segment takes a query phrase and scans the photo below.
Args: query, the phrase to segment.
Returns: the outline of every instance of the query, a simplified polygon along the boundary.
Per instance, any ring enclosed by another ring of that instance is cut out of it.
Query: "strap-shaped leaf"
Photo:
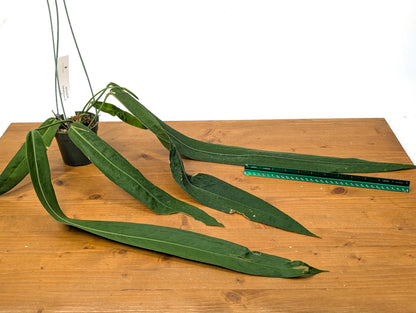
[[[26,153],[26,146],[25,142],[11,160],[3,171],[0,176],[0,195],[10,190],[14,187],[27,175],[29,171],[27,166]],[[39,132],[44,140],[46,146],[50,145],[59,126],[55,118],[48,118],[45,122],[41,124]]]
[[[359,173],[382,172],[416,168],[416,165],[408,164],[369,161],[355,158],[344,158],[301,154],[269,151],[224,145],[205,142],[191,138],[177,131],[159,119],[147,109],[135,98],[122,88],[114,84],[112,91],[115,97],[124,105],[141,121],[145,124],[144,119],[153,121],[146,126],[158,137],[165,147],[169,148],[167,141],[166,135],[160,128],[164,130],[175,144],[180,154],[194,160],[239,165],[250,164],[318,171],[350,173]],[[135,102],[137,103],[129,106],[125,105]]]
[[[67,132],[73,142],[90,160],[100,171],[121,188],[140,201],[158,214],[170,214],[180,212],[184,213],[208,225],[223,226],[217,220],[198,208],[175,198],[153,184],[144,177],[139,170],[132,165],[119,153],[87,127],[79,123],[73,123]]]
[[[193,179],[186,173],[175,143],[164,129],[161,124],[162,122],[149,111],[134,97],[130,95],[120,88],[113,88],[112,92],[119,101],[150,130],[158,136],[160,141],[168,147],[170,151],[170,166],[172,175],[181,188],[197,201],[214,209],[227,213],[239,212],[249,219],[255,221],[286,230],[311,236],[315,235],[293,219],[270,204],[260,199],[249,193],[227,183],[219,179],[206,174],[197,176]],[[217,186],[213,186],[214,179]]]
[[[323,271],[312,267],[301,261],[291,261],[285,258],[254,251],[235,243],[193,232],[172,228],[153,225],[120,222],[85,220],[71,219],[65,215],[59,205],[51,182],[50,171],[44,143],[39,133],[35,130],[28,133],[26,144],[27,156],[32,182],[39,200],[50,215],[58,222],[78,228],[96,235],[122,243],[137,247],[165,253],[191,260],[223,267],[235,271],[253,275],[289,278],[317,274]]]
[[[239,165],[254,164],[277,167],[292,168],[306,170],[331,172],[352,173],[363,173],[391,171],[416,168],[416,165],[394,163],[376,162],[353,158],[344,158],[321,156],[291,153],[267,151],[231,146],[209,143],[193,139],[177,131],[165,123],[161,121],[160,125],[164,128],[176,145],[179,152],[183,155],[191,159],[203,161]]]
[[[239,213],[251,220],[282,229],[310,236],[318,237],[289,216],[267,202],[228,183],[210,175],[200,173],[193,176],[186,174],[180,157],[173,144],[171,144],[170,157],[170,165],[173,176],[178,184],[192,197],[197,201],[210,207],[226,213]]]

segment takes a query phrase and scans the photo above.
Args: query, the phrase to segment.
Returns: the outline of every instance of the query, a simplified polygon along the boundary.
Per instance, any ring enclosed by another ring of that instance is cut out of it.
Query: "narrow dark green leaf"
[[[114,84],[112,91],[117,99],[136,117],[150,130],[154,133],[166,148],[169,149],[169,141],[171,140],[175,143],[179,153],[188,158],[196,160],[203,161],[237,165],[254,164],[268,166],[292,168],[318,171],[348,173],[359,173],[382,172],[416,168],[416,166],[411,164],[390,163],[369,161],[355,158],[343,158],[301,154],[269,151],[224,145],[209,143],[197,140],[189,137],[177,131],[159,119],[148,110],[134,97],[129,94],[122,88]]]
[[[69,218],[67,218],[59,207],[51,181],[50,170],[46,152],[46,147],[38,131],[36,130],[32,130],[27,134],[26,141],[26,156],[30,175],[34,189],[40,201],[44,207],[53,218],[62,223],[70,225]]]
[[[27,166],[26,155],[26,147],[24,143],[15,155],[11,160],[3,171],[0,176],[0,195],[10,190],[14,187],[27,175],[29,171]],[[53,139],[57,129],[60,126],[56,124],[52,126],[48,127],[47,126],[57,122],[55,118],[50,118],[43,122],[40,127],[46,127],[39,130],[39,131],[47,147],[50,145]]]
[[[206,206],[214,207],[218,210],[228,213],[239,213],[251,220],[257,222],[267,225],[309,236],[318,237],[292,218],[267,202],[251,194],[208,174],[200,173],[189,177],[191,183],[194,187],[205,190],[205,193],[199,192],[197,197],[205,197],[204,202]],[[211,201],[215,198],[222,200],[220,201]]]
[[[407,164],[389,163],[368,161],[354,158],[342,158],[311,155],[268,151],[252,149],[208,143],[193,139],[177,131],[161,121],[160,125],[164,128],[176,145],[179,152],[183,155],[191,159],[203,161],[238,165],[251,164],[307,170],[331,172],[354,173],[363,173],[393,171],[398,170],[416,168],[416,165]]]
[[[170,214],[180,212],[184,213],[208,225],[223,226],[218,221],[200,209],[187,203],[181,201],[173,197],[153,184],[144,177],[139,170],[133,166],[113,148],[85,126],[79,123],[73,123],[69,129],[68,134],[71,139],[74,143],[91,161],[100,171],[121,188],[140,201],[158,214]]]
[[[192,197],[197,201],[207,206],[226,213],[239,213],[251,220],[289,231],[310,236],[318,237],[289,216],[265,201],[245,191],[208,174],[198,174],[191,176],[185,173],[182,161],[173,143],[170,152],[170,165],[173,176],[178,184]]]
[[[172,255],[191,260],[226,268],[235,271],[252,275],[273,277],[290,278],[314,275],[325,271],[314,268],[301,261],[292,261],[288,259],[255,251],[251,251],[245,247],[231,242],[197,233],[173,228],[152,225],[115,222],[81,221],[77,220],[75,226],[103,237],[130,245],[142,248]]]
[[[312,267],[301,261],[293,261],[280,257],[250,250],[241,245],[220,239],[196,233],[173,228],[153,225],[105,221],[81,220],[68,218],[63,212],[59,205],[51,182],[50,171],[44,143],[39,133],[35,130],[28,133],[26,148],[31,178],[38,198],[49,214],[56,220],[61,223],[75,227],[111,240],[137,247],[169,254],[183,258],[226,268],[235,271],[252,275],[275,277],[290,278],[317,274],[323,271]]]
[[[125,111],[112,104],[105,102],[97,102],[93,105],[99,110],[109,114],[113,116],[117,116],[119,119],[128,124],[139,128],[146,129],[146,127],[134,116],[128,112]]]

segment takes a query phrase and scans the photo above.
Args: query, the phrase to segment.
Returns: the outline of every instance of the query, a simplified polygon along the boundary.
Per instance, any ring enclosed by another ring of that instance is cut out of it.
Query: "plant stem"
[[[56,18],[56,25],[57,29],[56,40],[56,44],[55,41],[55,35],[52,15],[49,0],[46,0],[47,4],[50,21],[52,40],[53,51],[54,59],[55,73],[54,77],[55,87],[55,98],[57,114],[60,114],[59,107],[59,102],[60,101],[64,117],[65,118],[67,117],[66,116],[61,93],[59,81],[58,77],[57,64],[58,60],[59,38],[59,11],[57,3],[57,1],[55,0]],[[59,96],[59,100],[58,99],[58,94]]]
[[[80,60],[86,77],[90,90],[93,100],[94,98],[94,94],[93,90],[89,77],[88,73],[81,54],[73,29],[70,19],[68,11],[65,0],[63,0],[63,4],[64,6],[67,19],[70,29],[77,52]],[[97,115],[97,110],[96,113]]]
[[[88,112],[88,110],[93,106],[92,102],[93,103],[97,102],[110,87],[108,86],[98,92],[90,98],[88,102],[85,105],[82,110],[82,112]]]
[[[54,1],[55,5],[56,15],[56,33],[54,30],[54,25],[52,15],[51,8],[49,0],[46,0],[49,14],[51,30],[53,50],[54,57],[55,71],[55,98],[57,114],[60,114],[59,103],[60,102],[62,110],[62,114],[65,120],[67,119],[63,102],[59,79],[58,72],[59,45],[60,35],[59,9],[57,0]],[[64,7],[68,23],[72,36],[76,49],[84,71],[91,92],[92,98],[88,103],[93,100],[95,101],[95,97],[86,67],[81,54],[73,29],[65,0],[62,0]],[[98,113],[97,108],[96,110],[96,116]],[[85,106],[83,110],[84,112]]]

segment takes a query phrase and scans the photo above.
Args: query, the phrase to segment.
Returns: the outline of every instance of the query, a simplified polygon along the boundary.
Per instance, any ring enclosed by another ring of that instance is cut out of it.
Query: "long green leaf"
[[[310,236],[318,237],[289,216],[265,201],[257,197],[219,179],[210,175],[200,173],[192,176],[185,173],[181,159],[176,149],[173,148],[173,143],[170,152],[170,165],[173,176],[178,184],[192,197],[197,201],[205,205],[226,213],[239,213],[251,220],[282,229]]]
[[[69,129],[68,134],[73,142],[91,161],[98,169],[121,188],[143,203],[155,212],[159,214],[170,214],[180,212],[184,213],[208,225],[223,226],[221,223],[200,209],[187,203],[181,201],[173,197],[150,182],[133,166],[122,156],[119,153],[87,127],[79,123],[73,123]]]
[[[205,142],[191,138],[177,131],[159,119],[143,106],[136,98],[131,96],[122,88],[114,84],[112,91],[117,99],[124,105],[135,101],[137,105],[126,107],[153,132],[164,145],[165,147],[169,149],[168,141],[173,141],[178,149],[179,153],[188,158],[196,160],[203,161],[237,165],[252,164],[308,170],[332,172],[353,173],[359,173],[382,172],[416,168],[415,165],[409,164],[378,162],[370,161],[354,158],[344,158],[312,155],[280,152],[268,151],[216,144]],[[143,119],[149,121],[147,126]]]
[[[323,271],[312,267],[301,261],[292,261],[276,256],[250,250],[243,246],[224,240],[188,231],[168,227],[120,222],[85,220],[71,219],[65,215],[59,205],[51,182],[50,171],[44,143],[39,133],[35,130],[28,133],[26,142],[27,154],[31,178],[38,198],[49,214],[57,221],[112,240],[137,247],[165,253],[191,260],[223,267],[235,271],[253,275],[288,278],[317,274]]]
[[[307,170],[331,172],[354,173],[363,173],[391,171],[416,168],[416,165],[407,164],[389,163],[368,161],[354,158],[342,158],[312,155],[267,151],[209,143],[193,139],[177,131],[165,123],[161,121],[160,125],[164,128],[176,145],[179,152],[188,158],[203,161],[239,165],[254,164],[277,167],[291,168]]]
[[[290,217],[273,206],[266,202],[252,195],[217,178],[207,175],[197,175],[198,179],[190,179],[190,176],[186,173],[181,159],[176,147],[176,142],[172,141],[170,136],[163,128],[161,124],[162,122],[149,111],[135,98],[120,88],[115,87],[111,91],[119,101],[150,130],[156,135],[159,139],[170,151],[170,166],[172,175],[181,188],[196,200],[205,205],[223,212],[230,213],[237,212],[243,214],[248,219],[293,232],[312,236],[316,236]],[[215,180],[217,186],[213,188],[212,183]]]
[[[27,166],[26,153],[26,147],[24,143],[15,155],[11,160],[3,171],[0,176],[0,195],[12,189],[27,175],[29,171]],[[50,145],[59,126],[56,122],[56,118],[48,118],[45,122],[41,124],[42,129],[39,130],[40,133],[47,147]]]

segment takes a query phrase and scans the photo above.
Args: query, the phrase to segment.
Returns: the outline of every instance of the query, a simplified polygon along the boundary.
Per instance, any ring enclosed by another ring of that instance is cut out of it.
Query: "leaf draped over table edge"
[[[231,270],[252,275],[288,278],[319,274],[324,271],[312,267],[301,261],[292,261],[276,256],[250,250],[244,246],[224,240],[193,232],[167,227],[152,225],[122,222],[87,220],[72,219],[65,215],[58,203],[51,181],[50,170],[45,145],[41,136],[37,130],[31,130],[26,137],[26,154],[31,179],[38,198],[49,214],[60,223],[78,228],[93,234],[128,245],[169,254],[191,260],[223,267]]]
[[[208,174],[198,175],[193,178],[185,172],[182,160],[176,147],[176,143],[161,125],[161,121],[148,110],[133,96],[121,88],[112,88],[111,94],[118,99],[141,123],[146,128],[153,132],[159,140],[170,152],[170,166],[172,175],[179,186],[193,198],[202,204],[217,210],[228,213],[238,212],[250,220],[260,222],[264,224],[301,234],[318,237],[289,216],[270,204],[241,189],[236,187]],[[217,187],[212,187],[213,183],[217,184]]]
[[[11,160],[3,171],[0,176],[0,195],[10,190],[14,187],[28,174],[28,170],[26,156],[26,143],[24,143],[15,155]],[[50,145],[59,126],[56,122],[56,118],[50,118],[43,122],[40,126],[39,132],[43,139],[46,146]]]

